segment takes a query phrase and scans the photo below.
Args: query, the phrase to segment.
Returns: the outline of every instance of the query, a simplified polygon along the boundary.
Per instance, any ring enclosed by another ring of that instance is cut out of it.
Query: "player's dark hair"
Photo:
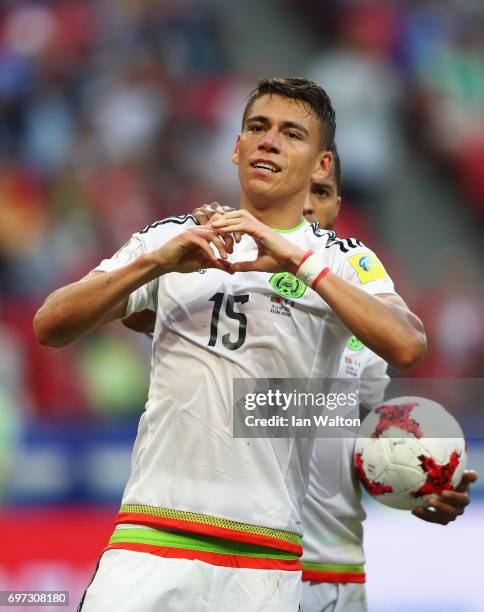
[[[321,140],[321,144],[323,148],[330,150],[334,140],[336,128],[336,122],[335,113],[330,99],[325,90],[314,82],[304,78],[296,77],[288,77],[286,78],[265,78],[260,80],[255,88],[249,93],[243,114],[242,121],[242,129],[244,129],[247,116],[251,106],[255,100],[264,95],[278,95],[286,97],[290,99],[300,100],[308,105],[320,121],[322,128],[321,132],[322,136]]]
[[[332,163],[332,172],[334,176],[335,181],[337,190],[338,197],[341,193],[342,185],[342,175],[341,162],[339,154],[337,148],[336,143],[334,143],[330,149],[333,158]]]

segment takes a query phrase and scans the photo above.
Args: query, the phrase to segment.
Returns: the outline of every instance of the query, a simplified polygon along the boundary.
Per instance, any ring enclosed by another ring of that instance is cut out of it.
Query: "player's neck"
[[[282,230],[287,230],[292,229],[300,225],[303,220],[302,209],[303,211],[304,200],[300,198],[296,198],[282,202],[270,201],[261,201],[255,202],[242,193],[240,204],[240,208],[246,210],[252,214],[260,221],[272,228]]]

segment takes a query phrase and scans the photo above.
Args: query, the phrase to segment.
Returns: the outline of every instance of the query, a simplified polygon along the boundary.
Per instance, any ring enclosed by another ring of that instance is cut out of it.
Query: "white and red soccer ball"
[[[417,397],[401,397],[389,401],[370,412],[361,424],[359,435],[356,441],[354,458],[356,470],[361,483],[374,499],[390,507],[409,510],[419,506],[425,506],[428,499],[439,495],[446,490],[453,490],[460,482],[466,466],[467,457],[465,440],[461,429],[454,417],[435,401]]]

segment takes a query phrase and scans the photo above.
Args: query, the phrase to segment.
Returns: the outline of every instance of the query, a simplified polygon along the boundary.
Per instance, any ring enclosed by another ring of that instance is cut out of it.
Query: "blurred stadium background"
[[[246,94],[260,75],[307,75],[326,87],[337,109],[337,137],[343,165],[344,205],[336,230],[343,235],[357,235],[380,254],[401,292],[424,321],[430,340],[428,356],[409,376],[430,377],[482,377],[484,357],[483,277],[484,181],[484,5],[481,0],[358,1],[354,0],[274,0],[234,2],[219,0],[3,0],[0,9],[0,589],[70,589],[73,609],[93,569],[98,552],[107,540],[129,467],[131,446],[147,389],[150,342],[114,324],[61,351],[37,346],[32,333],[31,318],[45,296],[56,287],[78,279],[127,240],[130,234],[157,218],[187,212],[204,202],[237,203],[237,177],[229,160]],[[484,448],[481,441],[472,441],[469,464],[481,471],[466,518],[447,528],[423,524],[405,514],[371,506],[367,529],[368,570],[371,610],[482,611],[482,555],[484,551]]]

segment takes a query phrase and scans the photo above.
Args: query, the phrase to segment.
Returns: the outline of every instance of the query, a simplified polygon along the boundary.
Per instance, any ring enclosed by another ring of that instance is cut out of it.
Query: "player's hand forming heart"
[[[233,237],[230,241],[209,226],[205,225],[201,227],[192,227],[171,239],[162,247],[153,253],[160,267],[160,273],[175,272],[190,273],[205,268],[216,268],[231,273],[231,265],[227,260],[228,254],[232,252],[233,244]],[[215,246],[220,256],[216,255],[211,245]]]
[[[278,272],[282,271],[293,272],[298,266],[304,255],[304,250],[290,242],[254,217],[251,213],[245,210],[239,210],[226,213],[208,225],[221,234],[232,233],[248,234],[254,239],[258,247],[258,254],[256,260],[233,263],[231,266],[232,272],[258,271],[267,272]]]

